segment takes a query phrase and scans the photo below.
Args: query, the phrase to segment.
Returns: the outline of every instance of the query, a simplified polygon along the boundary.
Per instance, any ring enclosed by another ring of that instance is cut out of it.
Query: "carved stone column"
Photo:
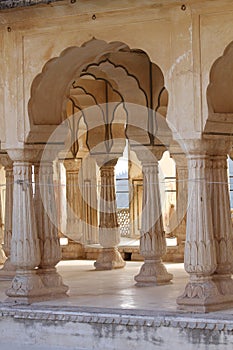
[[[118,225],[117,220],[117,211],[116,202],[115,187],[114,168],[117,162],[117,159],[104,164],[100,168],[101,183],[100,202],[100,208],[99,237],[99,241],[103,248],[97,260],[94,265],[97,270],[108,270],[117,268],[121,268],[125,266],[125,262],[122,258],[118,250],[117,246],[120,242],[120,234]]]
[[[5,263],[6,259],[6,258],[3,248],[4,235],[3,226],[2,212],[1,197],[1,192],[0,194],[0,263],[1,265]],[[1,165],[0,168],[1,170]]]
[[[213,276],[213,280],[216,284],[219,290],[223,296],[224,302],[233,305],[233,281],[231,277],[233,269],[233,231],[231,218],[230,203],[228,182],[227,163],[227,155],[226,157],[227,150],[225,150],[224,155],[219,155],[211,156],[212,166],[212,173],[211,182],[212,194],[211,199],[213,219],[213,227],[216,249],[217,267]],[[222,148],[218,147],[218,152]]]
[[[177,178],[176,193],[176,219],[177,225],[174,229],[173,233],[177,238],[177,242],[180,256],[184,256],[184,250],[186,235],[187,208],[188,204],[188,168],[187,159],[184,153],[171,153],[171,156],[174,160],[176,164],[176,174]]]
[[[89,153],[82,151],[80,155],[82,158],[82,170],[80,175],[81,185],[82,200],[83,210],[82,209],[83,215],[83,222],[84,244],[94,244],[99,243],[98,220],[98,212],[97,189],[97,175],[96,177],[97,167],[96,162],[94,158],[89,156],[88,157]]]
[[[185,250],[185,269],[190,276],[190,281],[186,286],[183,294],[176,300],[180,308],[190,311],[204,312],[212,309],[216,309],[216,305],[219,304],[219,300],[220,294],[215,284],[212,280],[212,276],[217,267],[216,253],[211,206],[211,191],[210,180],[211,162],[207,152],[209,145],[207,141],[197,140],[185,141],[188,151],[188,168],[189,172],[188,195],[187,228]]]
[[[55,297],[63,295],[68,291],[68,287],[63,284],[62,278],[57,271],[55,266],[61,259],[61,252],[58,235],[57,219],[57,215],[55,201],[53,177],[53,162],[43,160],[34,164],[35,184],[35,195],[34,199],[38,234],[40,245],[41,258],[38,270],[37,272],[47,290],[47,293],[52,295]]]
[[[139,273],[135,278],[137,285],[141,286],[155,284],[164,284],[169,283],[173,277],[173,275],[167,272],[165,265],[162,262],[161,257],[166,253],[166,246],[165,233],[163,225],[160,195],[158,171],[158,160],[161,158],[165,148],[163,147],[162,147],[148,149],[147,152],[134,149],[142,165],[143,179],[143,194],[142,217],[140,247],[140,252],[145,260],[141,268]]]
[[[66,188],[67,210],[67,220],[66,233],[67,237],[75,241],[83,243],[83,233],[82,210],[83,209],[82,202],[82,197],[79,188],[79,171],[81,167],[81,159],[64,159],[64,165],[66,169]]]
[[[16,269],[14,265],[12,265],[10,257],[11,253],[11,249],[12,227],[12,222],[13,200],[13,184],[14,180],[13,175],[13,163],[7,154],[3,155],[5,156],[1,156],[1,162],[5,169],[6,184],[5,199],[5,212],[4,235],[4,243],[3,247],[5,254],[7,258],[1,271],[0,272],[0,276],[7,277],[10,279],[15,275],[15,271]]]
[[[29,303],[40,298],[46,294],[46,290],[40,277],[37,273],[36,268],[40,264],[41,256],[34,208],[32,188],[32,172],[31,161],[35,156],[35,151],[17,150],[10,150],[8,153],[11,159],[14,161],[13,166],[14,181],[13,200],[12,240],[11,243],[11,263],[16,266],[16,274],[12,282],[11,286],[6,292],[9,302],[20,303]]]

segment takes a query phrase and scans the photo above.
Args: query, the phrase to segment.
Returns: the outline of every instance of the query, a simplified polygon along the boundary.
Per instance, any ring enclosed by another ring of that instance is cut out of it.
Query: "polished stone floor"
[[[176,298],[182,293],[188,280],[188,276],[184,269],[183,264],[178,263],[174,264],[170,263],[165,264],[168,271],[174,275],[172,283],[167,285],[144,287],[136,287],[134,277],[139,271],[142,262],[127,262],[125,269],[120,269],[108,271],[96,271],[93,265],[95,261],[85,260],[74,260],[72,261],[63,261],[58,264],[58,272],[62,275],[64,283],[70,287],[69,296],[64,298],[34,303],[33,305],[44,308],[45,306],[58,307],[66,307],[70,308],[75,307],[117,309],[121,309],[123,312],[143,310],[178,314],[185,313],[177,310]],[[4,302],[6,298],[5,291],[10,285],[10,281],[2,280],[0,276],[0,302]],[[212,312],[208,315],[212,314],[233,315],[233,308],[227,310]]]
[[[187,281],[187,275],[184,270],[183,264],[166,264],[168,271],[173,273],[174,277],[173,281],[170,285],[143,287],[136,287],[134,277],[139,271],[142,262],[127,262],[125,269],[120,269],[108,271],[96,271],[93,265],[95,261],[85,260],[76,260],[72,261],[63,261],[58,264],[58,271],[62,276],[64,281],[70,288],[69,297],[61,299],[36,303],[41,305],[66,306],[80,306],[105,308],[135,309],[176,311],[176,297],[182,292]],[[10,284],[10,281],[0,280],[0,301],[3,302],[6,297],[4,292]]]

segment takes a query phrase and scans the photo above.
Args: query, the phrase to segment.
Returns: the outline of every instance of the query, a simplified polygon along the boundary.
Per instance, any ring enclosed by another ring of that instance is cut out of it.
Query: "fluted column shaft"
[[[176,207],[177,223],[177,227],[176,227],[174,232],[177,237],[177,240],[178,244],[182,244],[185,240],[186,236],[186,226],[187,216],[188,194],[188,168],[187,164],[181,165],[180,165],[176,163],[177,183],[177,192]]]
[[[224,156],[219,156],[211,157],[212,165],[212,173],[211,180],[212,194],[211,199],[213,218],[213,229],[216,246],[216,252],[217,266],[215,272],[218,275],[226,274],[231,275],[233,268],[233,253],[232,255],[233,247],[233,231],[231,218],[230,205],[228,182],[227,165],[227,159],[226,155]]]
[[[115,188],[114,165],[105,165],[100,168],[101,183],[100,202],[99,236],[99,242],[103,247],[108,248],[117,246],[120,242],[120,236],[118,227],[117,216],[117,210]]]
[[[81,159],[64,159],[64,165],[66,169],[66,188],[67,210],[67,218],[66,233],[67,237],[73,240],[83,242],[82,221],[82,210],[83,210],[81,194],[79,188],[79,173],[81,165]]]
[[[61,259],[61,252],[58,235],[57,214],[55,200],[53,177],[53,161],[42,161],[34,164],[35,184],[35,193],[34,202],[36,210],[36,218],[41,255],[38,272],[45,286],[53,295],[57,294],[64,293],[69,289],[63,285],[61,276],[57,272],[55,266]]]
[[[192,148],[188,156],[189,183],[188,184],[188,198],[187,225],[185,249],[185,269],[190,277],[190,281],[186,286],[183,294],[176,300],[180,308],[190,311],[208,311],[214,309],[219,302],[220,294],[216,285],[212,280],[212,276],[217,267],[216,250],[213,226],[211,199],[211,186],[210,182],[211,164],[210,158],[206,150],[208,144],[201,141],[197,145],[192,142],[196,148]]]
[[[190,156],[188,160],[189,172],[189,189],[188,193],[189,199],[189,205],[187,219],[187,236],[185,248],[185,270],[191,275],[191,280],[198,281],[203,279],[210,279],[210,275],[215,271],[217,265],[216,258],[215,245],[213,231],[211,206],[210,185],[210,168],[211,164],[208,156],[202,155],[196,155],[194,156]]]
[[[13,200],[13,184],[14,180],[13,175],[13,164],[10,160],[8,156],[6,156],[4,162],[6,182],[5,203],[5,212],[4,235],[4,240],[3,249],[7,258],[5,262],[3,267],[0,272],[0,276],[3,276],[4,278],[8,278],[11,280],[14,275],[15,275],[15,271],[16,269],[14,265],[12,265],[10,256],[11,254],[11,249],[12,227],[12,222]]]
[[[165,254],[166,250],[165,232],[163,225],[160,194],[158,171],[158,161],[154,156],[154,160],[148,161],[141,160],[142,164],[143,180],[143,193],[142,216],[141,228],[140,249],[140,253],[146,259],[139,273],[135,278],[137,285],[160,284],[168,283],[173,278],[172,274],[169,274],[162,262],[161,257]]]
[[[39,241],[37,231],[33,201],[32,190],[32,176],[31,163],[24,161],[14,162],[13,173],[14,171],[13,211],[13,227],[11,249],[11,255],[12,263],[20,270],[31,270],[38,266],[40,262],[40,254]]]
[[[103,248],[104,248],[102,252],[99,256],[95,264],[96,269],[101,270],[119,268],[124,267],[125,263],[120,254],[116,246],[120,243],[120,232],[118,227],[117,216],[117,208],[116,201],[115,188],[114,167],[117,161],[115,160],[101,166],[100,170],[101,180],[100,202],[99,227],[99,241]]]
[[[57,216],[55,202],[53,182],[53,166],[52,162],[42,162],[34,165],[35,173],[35,202],[37,225],[38,231],[38,235],[40,242],[41,258],[39,266],[42,268],[54,267],[61,259],[61,251],[59,243],[57,226],[56,224],[57,220]]]
[[[4,264],[6,260],[5,251],[4,253],[3,247],[4,237],[3,224],[2,211],[1,196],[1,192],[0,194],[0,264]],[[1,165],[0,167],[1,169]]]
[[[152,164],[143,164],[142,168],[143,176],[143,203],[142,207],[143,213],[142,213],[141,236],[141,241],[140,250],[142,255],[147,258],[152,258],[159,259],[165,254],[166,250],[165,234],[163,225],[162,216],[160,196],[159,182],[158,175],[158,162]]]
[[[9,260],[10,260],[11,245],[12,231],[12,220],[13,200],[13,183],[14,179],[13,174],[13,165],[9,166],[6,166],[5,169],[6,182],[5,203],[5,215],[4,236],[4,250]]]

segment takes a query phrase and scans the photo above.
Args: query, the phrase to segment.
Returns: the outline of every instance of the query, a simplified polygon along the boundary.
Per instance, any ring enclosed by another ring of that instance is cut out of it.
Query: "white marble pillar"
[[[16,268],[16,274],[12,282],[11,286],[6,292],[9,302],[18,303],[25,303],[27,304],[44,296],[46,292],[42,281],[36,270],[40,263],[41,259],[40,249],[34,208],[32,188],[32,170],[31,161],[35,156],[35,151],[17,150],[9,150],[8,153],[13,162],[14,185],[13,196],[13,209],[12,230],[11,253],[11,262]]]
[[[81,159],[65,159],[64,164],[66,171],[66,190],[67,212],[66,236],[71,239],[78,242],[83,243],[84,236],[83,232],[82,209],[83,211],[82,198],[79,187],[79,173],[81,166]]]
[[[97,167],[96,162],[94,158],[89,156],[89,153],[83,150],[81,154],[82,156],[82,170],[80,174],[81,188],[83,211],[83,222],[84,244],[94,244],[99,243],[98,228],[98,219],[97,184]]]
[[[37,272],[47,290],[47,294],[50,294],[54,297],[65,295],[68,290],[67,286],[63,284],[62,278],[57,271],[55,266],[61,259],[61,252],[58,235],[57,215],[54,191],[53,174],[53,162],[41,160],[41,162],[34,163],[35,185],[35,193],[34,200],[39,241],[40,245],[41,258]]]
[[[120,233],[117,220],[117,211],[116,200],[115,187],[114,168],[117,162],[117,158],[105,164],[100,167],[101,185],[100,199],[99,228],[99,241],[103,249],[100,253],[98,258],[94,265],[97,270],[108,270],[125,267],[125,263],[120,254],[117,247],[120,242]]]
[[[0,265],[2,265],[4,264],[6,260],[6,256],[3,249],[4,235],[4,226],[2,216],[2,208],[1,195],[1,191],[0,194]],[[1,165],[0,168],[1,170]]]
[[[185,144],[188,150],[188,168],[189,172],[188,195],[187,228],[185,250],[185,271],[189,274],[190,278],[183,294],[176,299],[180,309],[197,312],[205,312],[212,309],[216,309],[219,302],[220,293],[212,279],[212,276],[217,267],[215,240],[214,237],[211,204],[211,191],[210,180],[211,162],[208,153],[208,143],[201,140],[186,140]]]
[[[138,286],[145,286],[153,284],[164,284],[169,283],[173,277],[173,275],[167,272],[166,268],[161,259],[166,252],[166,246],[165,233],[163,225],[161,205],[158,171],[158,160],[160,160],[164,151],[164,147],[159,147],[157,150],[156,147],[147,150],[147,152],[138,150],[138,151],[135,150],[142,165],[143,179],[143,194],[142,217],[141,229],[140,248],[140,253],[145,259],[139,273],[135,278]]]
[[[211,186],[211,199],[213,219],[213,229],[216,247],[216,252],[217,266],[213,278],[214,281],[223,296],[224,296],[225,302],[233,302],[233,281],[231,275],[233,271],[233,232],[231,216],[229,192],[227,166],[227,157],[225,151],[225,155],[221,155],[211,156],[212,167]]]
[[[177,241],[179,252],[179,254],[184,254],[184,250],[186,235],[187,208],[188,204],[188,168],[187,159],[185,154],[180,152],[179,154],[177,153],[171,154],[171,156],[174,160],[176,164],[176,175],[177,179],[176,192],[176,222],[177,226],[174,229],[173,234],[177,237]]]
[[[5,212],[4,235],[4,243],[3,247],[5,254],[7,258],[1,271],[0,272],[0,276],[8,277],[10,280],[15,274],[16,267],[12,265],[10,256],[11,254],[11,249],[12,227],[12,222],[13,200],[13,184],[14,180],[13,175],[13,163],[7,154],[1,157],[1,161],[4,166],[5,170],[6,183],[5,200]]]

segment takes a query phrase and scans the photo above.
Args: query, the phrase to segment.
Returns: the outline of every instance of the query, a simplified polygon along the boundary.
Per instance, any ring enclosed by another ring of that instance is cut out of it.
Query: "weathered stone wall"
[[[1,344],[1,349],[5,350],[8,346],[15,349],[36,349],[69,350],[67,349],[78,350],[103,349],[114,350],[127,347],[129,350],[145,348],[149,350],[160,348],[167,350],[171,348],[178,349],[192,350],[197,348],[201,350],[213,350],[217,348],[225,350],[232,349],[233,333],[232,321],[228,318],[216,320],[208,317],[204,319],[200,316],[170,315],[162,315],[158,316],[150,315],[137,315],[137,312],[133,312],[132,315],[124,315],[113,312],[88,311],[83,310],[69,312],[49,310],[39,311],[33,310],[1,310],[0,329],[2,335]]]

